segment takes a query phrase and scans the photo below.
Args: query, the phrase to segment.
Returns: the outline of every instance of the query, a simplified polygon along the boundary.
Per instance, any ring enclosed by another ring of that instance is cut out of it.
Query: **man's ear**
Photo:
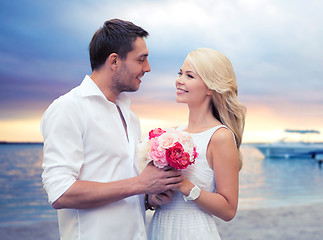
[[[106,61],[106,62],[109,66],[109,67],[113,69],[117,69],[120,62],[120,58],[119,58],[117,53],[113,53],[109,55]]]

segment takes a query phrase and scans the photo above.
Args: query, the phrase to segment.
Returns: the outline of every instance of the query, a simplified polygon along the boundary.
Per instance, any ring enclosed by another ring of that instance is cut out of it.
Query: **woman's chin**
[[[176,99],[175,99],[177,103],[181,103],[181,101],[179,97],[177,96],[176,95]]]

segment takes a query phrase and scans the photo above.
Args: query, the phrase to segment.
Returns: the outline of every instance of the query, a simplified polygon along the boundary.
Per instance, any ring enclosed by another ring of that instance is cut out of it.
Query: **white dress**
[[[217,240],[221,239],[218,232],[215,220],[216,217],[205,212],[197,205],[192,201],[185,202],[183,198],[183,194],[179,192],[175,192],[173,199],[169,204],[161,206],[155,212],[149,226],[148,235],[148,240],[195,240],[199,239],[204,240],[212,239]],[[196,144],[199,155],[196,159],[195,163],[182,170],[183,176],[200,188],[210,192],[215,192],[215,183],[213,170],[209,166],[206,157],[206,152],[208,144],[214,132],[221,127],[228,128],[224,125],[220,125],[203,132],[191,134],[195,144]],[[184,126],[178,129],[183,130]]]

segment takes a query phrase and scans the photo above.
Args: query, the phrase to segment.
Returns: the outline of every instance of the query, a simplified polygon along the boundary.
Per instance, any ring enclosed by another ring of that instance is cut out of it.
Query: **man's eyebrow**
[[[140,55],[139,54],[138,58],[144,57],[148,57],[149,54],[148,53],[144,53]]]

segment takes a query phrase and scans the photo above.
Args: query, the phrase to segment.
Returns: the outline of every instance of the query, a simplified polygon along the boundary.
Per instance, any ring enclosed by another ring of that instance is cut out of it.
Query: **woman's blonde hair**
[[[236,143],[240,153],[240,146],[242,141],[242,137],[244,129],[246,108],[241,104],[238,98],[238,87],[236,77],[231,63],[227,57],[218,51],[207,48],[200,48],[188,54],[187,59],[188,63],[194,68],[207,86],[213,92],[212,96],[211,107],[214,116],[223,124],[227,126],[235,134]],[[241,153],[239,158],[240,162],[240,169],[242,165]]]

